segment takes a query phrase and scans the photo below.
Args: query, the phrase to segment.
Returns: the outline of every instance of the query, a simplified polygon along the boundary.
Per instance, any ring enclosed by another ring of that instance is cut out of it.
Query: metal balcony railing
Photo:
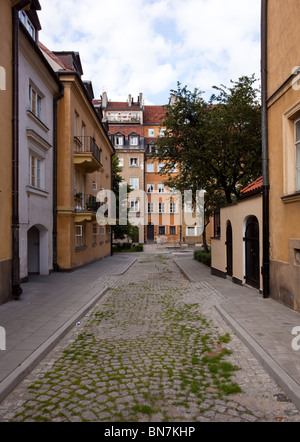
[[[76,141],[76,143],[74,143],[74,149],[76,153],[90,153],[95,157],[97,161],[101,164],[101,155],[102,151],[98,146],[95,141],[95,139],[89,136],[76,136],[78,137],[74,137]]]
[[[89,194],[84,195],[80,194],[76,194],[75,197],[75,211],[77,212],[81,212],[88,211],[96,213],[100,207],[103,203],[101,203],[97,201],[96,196]]]

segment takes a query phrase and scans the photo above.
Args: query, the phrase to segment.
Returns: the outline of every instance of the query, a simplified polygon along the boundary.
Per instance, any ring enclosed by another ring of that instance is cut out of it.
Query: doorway
[[[245,245],[245,258],[246,276],[245,274],[246,284],[258,289],[260,288],[260,255],[259,248],[260,250],[259,233],[259,224],[258,219],[254,216],[249,216],[246,223],[245,239],[244,237]]]
[[[28,230],[27,235],[27,268],[28,274],[32,274],[49,275],[49,245],[48,230],[44,226],[40,225],[35,225]]]
[[[147,242],[154,242],[154,225],[151,223],[149,223],[147,227]]]
[[[40,272],[40,233],[38,229],[34,226],[28,230],[28,235],[27,239],[28,243],[28,256],[27,254],[28,262],[28,273],[35,274],[39,274]]]
[[[227,275],[231,277],[233,276],[233,244],[232,237],[233,239],[232,230],[232,226],[230,221],[229,220],[227,224],[226,235],[226,245],[227,265]]]

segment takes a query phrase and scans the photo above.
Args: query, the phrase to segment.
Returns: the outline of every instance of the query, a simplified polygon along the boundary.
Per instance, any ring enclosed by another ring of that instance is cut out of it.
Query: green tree
[[[192,92],[178,83],[177,91],[171,91],[171,101],[166,107],[166,114],[162,125],[166,128],[165,135],[158,140],[156,158],[166,166],[160,172],[167,175],[166,184],[181,191],[192,190],[194,195],[197,190],[205,190],[205,224],[207,225],[214,209],[221,205],[233,203],[238,197],[241,189],[261,174],[261,114],[258,90],[255,87],[256,78],[252,77],[242,77],[236,82],[231,81],[231,88],[223,86],[213,88],[218,92],[213,95],[208,103],[202,97],[202,92],[196,89]],[[175,164],[179,171],[177,177],[171,174]]]

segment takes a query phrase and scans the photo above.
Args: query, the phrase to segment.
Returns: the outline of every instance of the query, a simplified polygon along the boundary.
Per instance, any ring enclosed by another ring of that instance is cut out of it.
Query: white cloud
[[[106,89],[110,99],[126,99],[129,93],[135,95],[143,91],[145,99],[156,104],[163,104],[167,102],[170,90],[176,88],[177,82],[208,91],[213,84],[226,83],[243,75],[259,74],[259,48],[260,0],[184,0],[122,0],[116,0],[109,2],[102,0],[63,0],[41,0],[42,11],[39,13],[42,29],[40,36],[42,42],[51,50],[72,50],[80,52],[85,78],[93,82],[95,94],[99,96]]]

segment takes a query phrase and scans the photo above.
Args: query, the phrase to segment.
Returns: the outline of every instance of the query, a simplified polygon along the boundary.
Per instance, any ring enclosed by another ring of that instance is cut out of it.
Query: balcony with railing
[[[101,159],[101,150],[96,143],[94,138],[87,136],[78,136],[74,138],[74,164],[84,169],[86,173],[92,173],[100,170],[102,166]]]
[[[75,204],[75,209],[74,207],[75,215],[75,221],[77,222],[90,221],[94,221],[96,218],[96,213],[103,203],[101,203],[97,200],[96,196],[89,194],[81,194],[79,193],[74,196]]]

